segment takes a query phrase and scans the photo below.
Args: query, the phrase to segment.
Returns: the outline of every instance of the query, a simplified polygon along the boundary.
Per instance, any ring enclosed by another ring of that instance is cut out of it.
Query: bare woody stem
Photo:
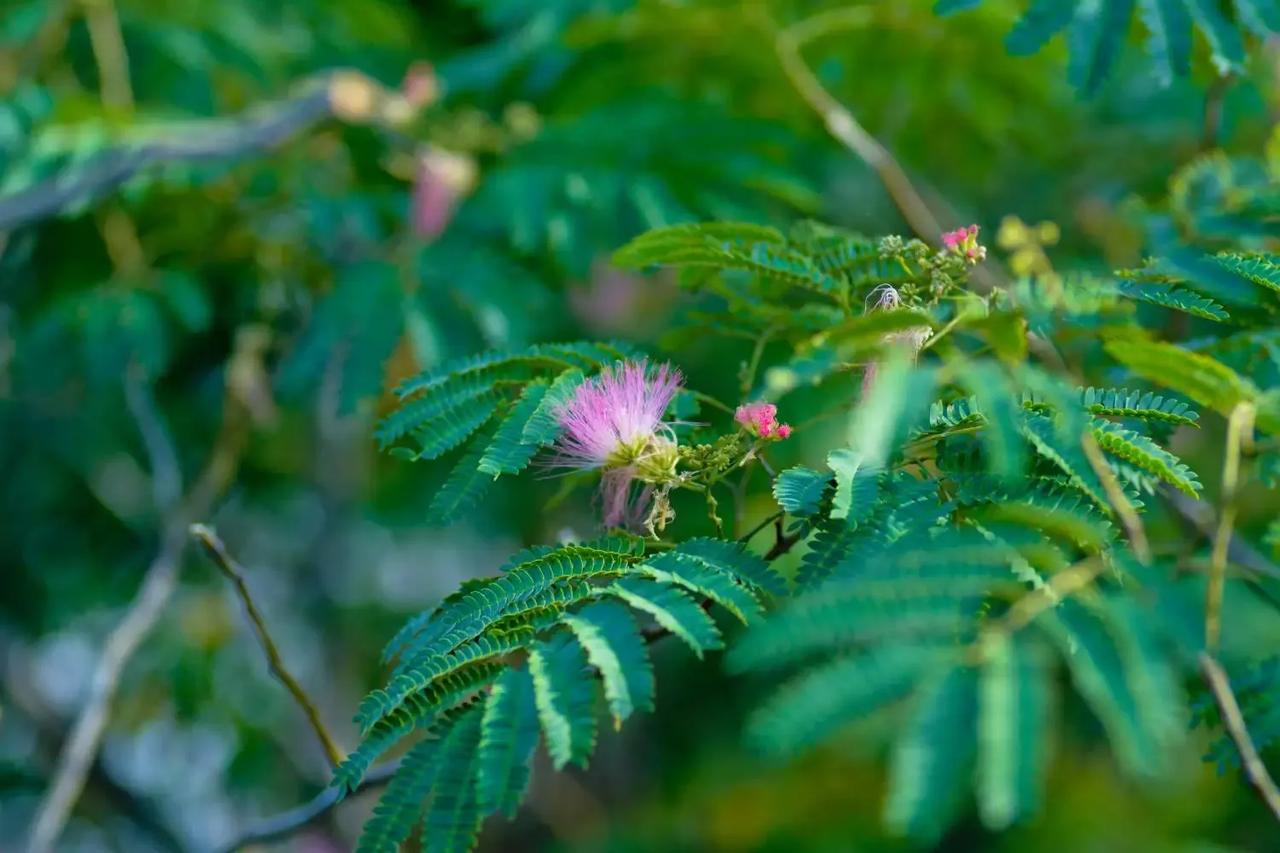
[[[230,583],[238,596],[253,627],[255,635],[267,659],[270,670],[289,692],[302,710],[322,747],[331,766],[336,766],[343,760],[343,753],[323,722],[317,707],[297,680],[285,665],[263,617],[246,584],[243,567],[231,557],[215,531],[206,525],[197,523],[189,526],[190,535],[201,545],[208,556]]]
[[[1252,438],[1254,408],[1251,402],[1240,402],[1233,408],[1228,420],[1221,487],[1219,520],[1213,540],[1205,603],[1205,648],[1211,654],[1216,653],[1221,633],[1221,616],[1229,551],[1236,519],[1242,446]]]
[[[1218,661],[1209,652],[1201,652],[1199,656],[1199,666],[1205,681],[1209,687],[1219,710],[1223,725],[1239,752],[1242,768],[1247,779],[1274,816],[1280,821],[1280,791],[1271,777],[1250,736],[1238,702],[1232,690],[1228,676]]]

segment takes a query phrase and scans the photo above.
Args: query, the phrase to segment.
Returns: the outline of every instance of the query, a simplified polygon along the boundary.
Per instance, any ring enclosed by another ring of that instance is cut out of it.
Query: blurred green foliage
[[[1247,462],[1237,537],[1263,551],[1276,543],[1275,248],[1279,106],[1270,2],[815,2],[10,0],[0,12],[0,840],[24,838],[78,710],[104,639],[122,617],[167,534],[187,520],[210,521],[243,564],[283,655],[344,747],[355,748],[359,697],[388,679],[377,653],[411,614],[434,607],[466,580],[492,575],[521,547],[596,536],[598,520],[585,480],[507,476],[468,495],[474,508],[446,528],[439,501],[458,468],[378,453],[376,425],[397,406],[393,388],[483,352],[607,339],[616,350],[675,358],[692,388],[731,403],[759,395],[779,400],[798,437],[769,451],[792,493],[757,481],[736,507],[745,529],[781,505],[806,524],[830,526],[831,500],[856,513],[855,472],[827,453],[845,445],[856,383],[848,363],[884,334],[914,328],[920,317],[843,317],[840,336],[822,334],[832,324],[822,294],[798,299],[778,283],[825,273],[816,218],[862,234],[911,234],[878,174],[828,135],[775,52],[780,28],[798,27],[815,77],[899,160],[945,226],[981,224],[1007,300],[979,319],[963,303],[929,306],[935,331],[964,315],[939,360],[973,358],[973,370],[935,383],[946,403],[976,401],[992,428],[940,455],[942,470],[973,474],[993,458],[1009,472],[1044,462],[1019,430],[1024,407],[999,407],[1001,386],[1060,391],[1015,369],[1027,356],[1021,322],[1058,352],[1030,353],[1037,371],[1099,387],[1124,386],[1186,397],[1202,412],[1199,430],[1153,418],[1141,437],[1141,464],[1118,468],[1162,566],[1175,566],[1194,632],[1210,544],[1154,489],[1156,479],[1205,482],[1205,500],[1218,501],[1226,417],[1241,395],[1256,400],[1261,438]],[[1255,849],[1273,848],[1276,826],[1235,769],[1239,759],[1192,668],[1162,670],[1137,712],[1096,713],[1104,692],[1071,686],[1080,651],[1045,626],[1061,665],[1008,701],[1044,719],[1038,746],[1016,752],[1025,791],[941,789],[939,774],[889,771],[977,747],[927,707],[868,703],[808,733],[773,680],[728,675],[721,655],[699,661],[681,643],[652,647],[657,712],[601,732],[589,770],[555,773],[541,752],[515,822],[490,820],[482,849]],[[224,580],[192,549],[156,626],[124,671],[100,755],[57,850],[220,850],[260,820],[323,792],[331,775],[297,709],[271,678]],[[1227,584],[1222,653],[1260,746],[1276,737],[1276,667],[1266,660],[1280,638],[1273,578]],[[689,257],[646,253],[643,237],[682,222],[738,220],[777,228],[762,265],[756,236],[726,246],[708,270],[636,272]],[[1122,647],[1171,661],[1194,652],[1160,633],[1186,613],[1136,616],[1122,584],[1092,634],[1119,637]],[[373,798],[354,798],[281,843],[281,850],[352,849]],[[848,311],[894,275],[889,252],[876,240],[855,241],[871,266],[838,271]],[[884,427],[889,438],[940,440],[975,411],[927,405]],[[718,615],[736,667],[752,668],[751,645],[779,654],[787,607],[747,634]],[[781,713],[786,738],[813,734],[817,748],[787,762],[753,749]],[[714,533],[700,497],[674,496],[673,540]],[[1229,372],[1184,370],[1147,337],[1177,342]],[[1003,651],[1010,684],[1022,659],[1044,653],[1035,631],[1027,647]],[[786,579],[803,579],[818,546],[778,562]],[[1136,782],[1116,762],[1166,761],[1154,778]],[[961,672],[918,693],[981,691]],[[681,418],[720,425],[727,419],[679,398]],[[1094,532],[1072,503],[1056,521]],[[1188,690],[1200,725],[1172,715]],[[909,505],[903,480],[882,499]],[[1062,473],[1089,477],[1087,464],[1065,462]]]

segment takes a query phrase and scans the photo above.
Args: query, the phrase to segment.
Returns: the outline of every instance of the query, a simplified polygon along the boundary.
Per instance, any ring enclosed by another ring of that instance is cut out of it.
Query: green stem
[[[1228,421],[1221,489],[1219,519],[1212,549],[1205,604],[1205,647],[1211,653],[1216,653],[1221,634],[1221,611],[1223,602],[1228,554],[1238,508],[1237,503],[1242,445],[1252,431],[1254,408],[1252,402],[1240,402],[1232,409]]]

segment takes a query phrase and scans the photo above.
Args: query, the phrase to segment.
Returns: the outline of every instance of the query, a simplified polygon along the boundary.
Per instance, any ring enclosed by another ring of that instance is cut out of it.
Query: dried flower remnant
[[[452,218],[458,203],[473,187],[476,175],[476,163],[468,156],[430,147],[419,155],[411,202],[411,216],[414,233],[423,238],[434,239],[443,232]]]
[[[741,405],[735,411],[735,421],[751,435],[770,440],[780,440],[788,438],[792,433],[792,428],[789,424],[777,422],[777,405],[766,402],[755,402]]]
[[[986,258],[986,248],[978,242],[979,227],[976,223],[969,226],[946,232],[940,236],[945,250],[962,256],[969,264],[977,264]]]
[[[917,326],[904,330],[885,334],[880,342],[887,346],[900,346],[909,350],[914,359],[933,332],[928,326]],[[885,283],[877,286],[870,291],[864,303],[866,314],[879,310],[892,310],[901,306],[902,300],[900,293],[890,284]],[[862,385],[862,394],[865,399],[877,375],[879,362],[874,360],[868,363],[864,371]],[[949,232],[945,237],[957,232]]]
[[[597,377],[580,385],[571,398],[555,413],[564,431],[553,449],[552,466],[581,470],[604,470],[601,487],[604,525],[637,528],[640,520],[652,527],[654,513],[649,507],[665,506],[659,495],[674,479],[679,450],[673,433],[661,420],[683,380],[679,372],[665,364],[652,368],[644,361],[627,361],[604,369]],[[666,520],[665,508],[660,514],[659,523]],[[639,489],[632,488],[636,483],[645,484]]]

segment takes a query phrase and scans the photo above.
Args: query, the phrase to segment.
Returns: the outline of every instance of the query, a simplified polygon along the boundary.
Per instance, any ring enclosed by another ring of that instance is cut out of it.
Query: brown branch
[[[110,708],[124,667],[154,625],[175,589],[184,540],[177,529],[171,525],[166,532],[159,552],[148,568],[141,587],[125,616],[108,637],[91,679],[89,698],[76,720],[59,756],[53,782],[42,801],[31,831],[28,853],[46,853],[52,849],[82,790],[105,730]]]
[[[352,123],[371,122],[397,126],[413,116],[413,109],[402,95],[386,89],[358,71],[340,70],[321,74],[298,85],[293,95],[250,111],[235,119],[213,119],[186,123],[163,138],[127,143],[103,153],[86,165],[60,173],[28,188],[0,198],[0,233],[56,215],[68,206],[98,199],[149,167],[171,163],[232,160],[275,148],[303,130],[331,116]]]
[[[302,710],[321,745],[331,766],[336,766],[343,760],[343,753],[326,727],[315,704],[286,666],[245,581],[243,567],[231,557],[215,531],[206,525],[197,523],[189,526],[190,535],[200,543],[211,560],[230,582],[239,597],[269,664],[270,671],[286,688]]]
[[[1215,700],[1225,729],[1239,752],[1242,768],[1248,781],[1274,816],[1280,821],[1280,792],[1268,771],[1251,739],[1241,710],[1230,684],[1230,680],[1221,665],[1208,651],[1199,653],[1200,670]]]
[[[85,784],[104,735],[110,711],[125,666],[153,628],[177,586],[177,578],[187,538],[186,529],[190,517],[205,515],[232,480],[248,434],[242,410],[228,396],[222,425],[204,472],[185,500],[171,508],[163,521],[160,549],[145,573],[142,585],[122,620],[108,636],[90,682],[90,696],[76,719],[53,772],[53,779],[40,804],[30,831],[28,853],[47,853],[54,847]],[[152,410],[150,394],[141,394],[130,401],[136,417],[141,413],[140,431],[146,432],[162,424],[159,414]],[[180,475],[164,469],[173,463],[171,457],[155,453],[157,445],[144,439],[154,457],[150,459],[153,479],[171,479]]]

